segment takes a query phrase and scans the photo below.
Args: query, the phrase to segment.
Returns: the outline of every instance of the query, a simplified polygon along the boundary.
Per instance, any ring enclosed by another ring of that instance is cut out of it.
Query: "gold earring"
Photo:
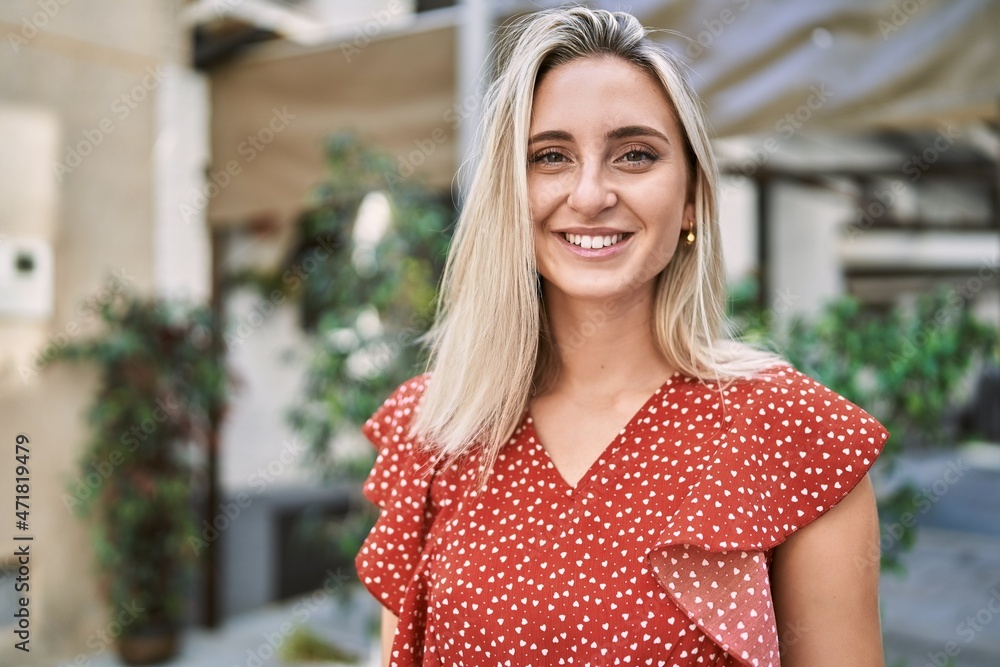
[[[685,244],[690,247],[694,242],[696,237],[693,231],[693,222],[692,225],[688,230],[688,233],[685,238]]]

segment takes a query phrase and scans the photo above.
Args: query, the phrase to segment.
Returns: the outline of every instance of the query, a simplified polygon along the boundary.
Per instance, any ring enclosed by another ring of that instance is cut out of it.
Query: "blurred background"
[[[377,664],[378,605],[356,580],[352,559],[378,514],[359,491],[376,453],[357,428],[397,384],[419,371],[420,355],[411,340],[430,324],[436,284],[462,197],[495,28],[517,14],[557,3],[471,0],[6,0],[0,6],[0,488],[7,511],[0,522],[0,665],[200,665]],[[773,345],[803,370],[871,411],[893,434],[873,473],[880,502],[883,631],[889,665],[1000,666],[1000,277],[1000,67],[1000,3],[990,0],[709,0],[587,4],[632,11],[689,66],[689,77],[705,104],[723,177],[721,217],[733,318],[740,336]]]

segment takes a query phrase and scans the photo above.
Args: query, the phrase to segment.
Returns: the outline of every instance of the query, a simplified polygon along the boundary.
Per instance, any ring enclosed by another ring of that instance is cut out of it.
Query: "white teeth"
[[[564,238],[569,242],[587,249],[599,249],[613,245],[624,238],[624,234],[618,234],[607,236],[593,236],[569,234],[564,234]]]

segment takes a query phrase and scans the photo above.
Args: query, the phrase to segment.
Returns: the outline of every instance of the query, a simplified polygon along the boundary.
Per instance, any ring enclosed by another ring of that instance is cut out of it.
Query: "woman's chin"
[[[635,299],[640,291],[623,279],[618,279],[591,283],[584,285],[577,283],[562,285],[550,282],[549,289],[546,293],[547,298],[569,302],[603,304],[616,301],[627,301]]]

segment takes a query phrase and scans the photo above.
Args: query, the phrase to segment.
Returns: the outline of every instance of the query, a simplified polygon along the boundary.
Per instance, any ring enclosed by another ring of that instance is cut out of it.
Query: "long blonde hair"
[[[537,83],[547,71],[568,61],[589,56],[616,56],[642,69],[662,83],[684,134],[698,241],[689,247],[682,244],[656,279],[652,334],[666,361],[685,375],[724,384],[735,379],[751,377],[781,361],[773,354],[727,339],[725,311],[726,288],[717,215],[718,173],[699,100],[680,72],[682,65],[671,53],[647,38],[648,31],[630,14],[574,7],[539,11],[514,20],[497,42],[495,76],[485,96],[483,121],[477,134],[478,161],[444,267],[435,323],[420,340],[429,347],[427,371],[431,374],[418,412],[410,426],[411,433],[450,463],[477,447],[482,452],[479,482],[484,483],[499,453],[522,418],[532,392],[550,383],[559,369],[558,353],[550,335],[537,275],[532,219],[527,190],[527,145],[533,94]]]

